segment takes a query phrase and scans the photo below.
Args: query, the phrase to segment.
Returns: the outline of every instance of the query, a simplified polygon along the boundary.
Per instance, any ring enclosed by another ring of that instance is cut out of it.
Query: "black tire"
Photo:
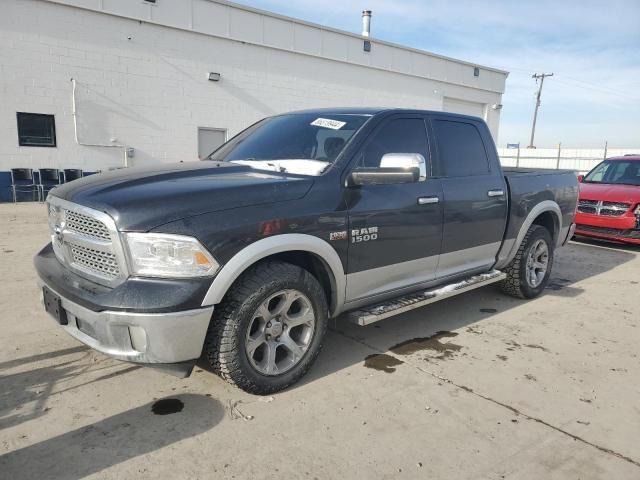
[[[319,354],[328,323],[328,310],[325,292],[316,278],[307,271],[295,265],[277,261],[267,261],[252,267],[235,282],[220,305],[216,309],[206,336],[203,353],[213,370],[227,381],[252,394],[265,395],[283,390],[295,383],[306,374]],[[247,331],[251,326],[255,313],[261,304],[272,295],[283,289],[294,289],[304,294],[311,303],[315,317],[315,327],[307,349],[299,362],[288,371],[277,375],[263,375],[250,363],[245,343]]]
[[[514,297],[523,299],[527,298],[530,299],[539,296],[544,290],[548,282],[552,268],[554,256],[554,249],[552,237],[548,230],[544,226],[534,224],[528,230],[513,260],[503,271],[507,274],[507,278],[499,284],[503,292]],[[543,279],[535,287],[531,285],[527,278],[526,272],[527,268],[527,261],[532,249],[540,240],[545,241],[548,249],[548,265]]]

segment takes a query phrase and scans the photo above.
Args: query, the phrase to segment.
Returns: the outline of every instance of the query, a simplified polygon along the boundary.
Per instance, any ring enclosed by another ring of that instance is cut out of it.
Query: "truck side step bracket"
[[[493,270],[485,274],[475,275],[458,282],[438,287],[432,290],[420,291],[396,298],[380,303],[349,312],[347,315],[350,321],[362,326],[417,308],[478,288],[500,281],[506,278],[506,274],[498,270]]]

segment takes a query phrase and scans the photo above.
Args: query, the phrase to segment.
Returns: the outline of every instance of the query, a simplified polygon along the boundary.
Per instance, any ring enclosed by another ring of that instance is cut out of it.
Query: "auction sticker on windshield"
[[[329,119],[322,118],[318,118],[312,122],[311,121],[311,125],[321,127],[337,130],[341,129],[347,123],[345,122]]]

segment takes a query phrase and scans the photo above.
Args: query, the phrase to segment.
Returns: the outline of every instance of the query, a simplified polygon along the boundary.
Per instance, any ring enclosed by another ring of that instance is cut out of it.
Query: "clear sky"
[[[555,146],[559,142],[568,147],[599,147],[608,139],[610,147],[640,147],[640,0],[537,0],[448,0],[235,0],[250,6],[357,33],[361,30],[361,12],[364,8],[373,10],[372,37],[510,71],[503,100],[499,144],[514,143],[528,144],[536,85],[531,75],[536,72],[553,72],[554,76],[545,80],[535,142],[538,147]]]

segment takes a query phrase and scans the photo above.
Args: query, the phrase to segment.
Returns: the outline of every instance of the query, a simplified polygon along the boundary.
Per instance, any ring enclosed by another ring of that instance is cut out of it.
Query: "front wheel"
[[[302,268],[282,262],[269,261],[258,265],[244,274],[234,285],[214,314],[204,345],[205,356],[215,371],[225,379],[250,393],[259,394],[270,394],[284,389],[296,382],[306,373],[319,353],[328,322],[327,302],[324,291],[314,276]]]
[[[532,225],[525,236],[514,259],[504,270],[507,275],[506,279],[501,282],[501,288],[505,293],[518,298],[534,298],[540,295],[546,286],[550,276],[554,255],[553,243],[551,235],[547,229],[540,225]]]

